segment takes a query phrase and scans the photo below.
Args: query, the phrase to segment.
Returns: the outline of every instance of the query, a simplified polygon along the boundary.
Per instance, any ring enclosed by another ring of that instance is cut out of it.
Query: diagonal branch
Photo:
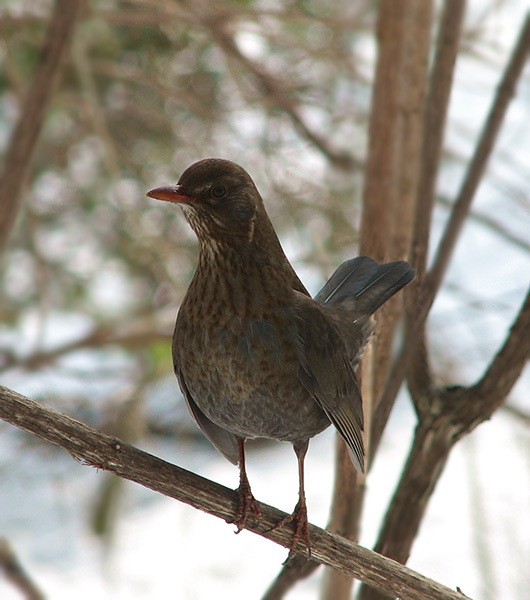
[[[81,462],[108,471],[230,522],[233,518],[237,501],[236,492],[164,461],[110,436],[101,433],[88,426],[29,399],[0,385],[0,418],[18,427],[65,449]],[[312,541],[312,559],[328,565],[401,598],[412,600],[463,600],[460,594],[409,569],[345,539],[314,526],[310,525],[310,533]],[[248,525],[248,529],[287,548],[292,544],[293,527],[272,529],[285,514],[273,507],[260,503],[261,518],[259,522],[251,521]]]
[[[418,410],[419,422],[407,463],[384,520],[375,549],[380,552],[403,563],[407,561],[425,510],[450,453],[456,442],[489,417],[501,405],[520,374],[530,355],[530,296],[528,294],[504,344],[480,380],[470,388],[453,387],[442,389],[431,387],[428,391],[432,402],[419,403],[419,397],[427,391],[416,384],[415,402]],[[403,377],[408,367],[408,358],[415,353],[416,343],[421,340],[427,315],[438,290],[463,222],[469,212],[469,208],[517,82],[521,74],[530,46],[530,18],[527,18],[503,76],[461,191],[450,218],[432,269],[426,276],[407,331],[405,345],[386,386],[385,395],[390,390],[390,399],[397,391]],[[389,595],[362,585],[360,596],[362,600],[378,600]],[[376,413],[376,420],[385,416]],[[375,436],[383,430],[377,428]]]
[[[407,561],[424,513],[450,453],[455,444],[478,425],[491,417],[492,413],[501,405],[518,378],[530,355],[530,289],[503,345],[480,380],[470,388],[452,387],[436,390],[436,401],[429,412],[422,415],[414,437],[413,445],[400,481],[388,509],[374,550],[403,563]],[[363,585],[360,596],[360,600],[380,600],[388,595]]]
[[[454,205],[431,268],[425,280],[425,284],[430,291],[429,296],[433,298],[439,288],[451,257],[463,224],[469,212],[471,204],[482,177],[501,127],[510,102],[515,93],[517,83],[522,73],[530,52],[530,11],[522,27],[511,56],[498,87],[497,92],[487,118],[461,188]]]
[[[426,103],[424,133],[422,154],[423,154],[422,174],[417,191],[418,208],[414,225],[414,238],[412,242],[411,254],[412,266],[417,270],[416,285],[423,280],[426,266],[433,207],[434,207],[436,184],[442,150],[445,126],[457,55],[459,50],[461,28],[466,5],[465,0],[445,0],[436,47],[436,54],[430,78],[428,95]]]
[[[477,425],[492,414],[502,403],[516,382],[525,366],[530,358],[530,287],[525,300],[505,342],[492,361],[482,377],[476,384],[469,389],[469,401],[461,403],[459,415],[466,426],[466,430],[470,431]]]
[[[21,199],[31,166],[33,156],[44,122],[49,105],[58,81],[65,58],[70,46],[70,41],[78,21],[86,0],[57,0],[51,17],[47,37],[41,51],[40,62],[32,82],[28,89],[17,123],[14,128],[6,155],[3,172],[0,176],[0,251],[4,250],[20,210]]]
[[[470,218],[477,223],[483,226],[511,245],[529,254],[530,254],[530,238],[521,233],[508,229],[508,227],[493,216],[489,215],[484,212],[475,209],[470,211]],[[446,196],[439,194],[437,200],[438,204],[447,209],[451,209],[454,203]]]
[[[8,542],[6,538],[0,538],[0,572],[4,574],[5,579],[11,583],[23,595],[26,600],[46,600],[43,594],[33,581],[20,562],[18,558]]]

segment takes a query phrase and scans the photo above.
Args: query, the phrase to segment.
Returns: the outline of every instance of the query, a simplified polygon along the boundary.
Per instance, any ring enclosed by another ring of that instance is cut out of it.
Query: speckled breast
[[[200,409],[215,423],[231,432],[244,437],[263,437],[293,442],[306,440],[324,430],[331,423],[301,383],[298,375],[300,367],[296,327],[287,310],[277,312],[267,320],[241,319],[235,316],[222,327],[212,328],[201,328],[178,319],[175,334],[175,359],[183,374],[190,392]]]

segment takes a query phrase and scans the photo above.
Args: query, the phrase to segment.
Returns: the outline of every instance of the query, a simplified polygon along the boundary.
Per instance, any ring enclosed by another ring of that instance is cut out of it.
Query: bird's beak
[[[184,193],[178,184],[171,186],[163,186],[150,190],[146,195],[152,198],[173,203],[187,203],[194,198]]]

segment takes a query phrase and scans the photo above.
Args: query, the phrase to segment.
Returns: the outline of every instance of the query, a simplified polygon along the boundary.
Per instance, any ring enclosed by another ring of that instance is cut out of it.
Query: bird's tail
[[[402,261],[380,264],[367,257],[359,257],[347,261],[339,266],[322,289],[314,299],[320,303],[335,306],[340,306],[351,312],[357,317],[370,316],[377,310],[391,297],[410,282],[414,278],[415,272],[406,261]]]

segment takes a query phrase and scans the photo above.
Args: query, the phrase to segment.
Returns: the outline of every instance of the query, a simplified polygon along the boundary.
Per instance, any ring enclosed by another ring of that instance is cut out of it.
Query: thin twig
[[[417,288],[422,287],[426,268],[433,208],[434,208],[436,183],[440,166],[445,127],[456,61],[460,44],[462,26],[466,4],[465,0],[445,0],[436,50],[436,55],[430,79],[424,125],[422,173],[417,190],[416,210],[411,252],[411,262],[416,271],[416,280],[413,285]],[[419,411],[432,400],[432,379],[424,330],[423,329],[413,356],[408,378],[410,391],[415,407]],[[407,323],[416,320],[413,287],[407,296]]]
[[[113,138],[109,130],[102,105],[99,98],[97,87],[88,53],[90,47],[85,35],[81,32],[75,37],[72,47],[72,60],[77,73],[93,130],[97,136],[104,144],[104,161],[109,177],[113,181],[117,181],[120,173],[120,162]]]
[[[482,421],[483,412],[490,414],[499,407],[519,377],[524,367],[530,358],[530,288],[529,288],[521,310],[511,328],[510,333],[481,378],[469,391],[470,395],[469,401],[458,407],[458,413],[463,419],[469,431]]]
[[[232,36],[222,26],[222,21],[210,15],[205,18],[198,17],[202,25],[208,28],[214,41],[229,59],[235,60],[241,66],[253,77],[265,104],[269,104],[283,111],[291,120],[298,132],[326,157],[334,166],[343,170],[350,171],[361,167],[359,161],[352,155],[346,152],[332,148],[327,139],[309,127],[302,117],[292,92],[286,85],[278,80],[261,65],[250,59],[240,50]],[[236,82],[242,83],[237,77]],[[248,78],[244,81],[248,82]]]
[[[445,0],[437,42],[435,59],[431,74],[425,114],[422,174],[417,191],[417,207],[411,256],[412,265],[417,271],[417,286],[423,279],[426,262],[437,178],[440,162],[448,107],[454,72],[459,46],[462,23],[465,11],[465,0]]]
[[[369,145],[363,192],[363,213],[360,231],[360,253],[383,260],[407,259],[410,245],[416,193],[421,172],[421,155],[424,98],[426,90],[433,2],[410,0],[397,3],[392,0],[380,2],[377,28],[378,54],[370,120]],[[398,317],[402,312],[403,296],[399,296],[386,304],[377,316],[377,326],[373,341],[362,362],[362,389],[366,448],[370,447],[371,416],[382,393],[389,366],[392,342]],[[329,529],[357,541],[364,497],[364,479],[354,473],[343,442],[338,440],[336,457],[335,481]],[[352,580],[331,569],[326,569],[323,582],[322,599],[345,600],[351,597]]]
[[[452,209],[450,217],[439,245],[431,268],[425,280],[425,285],[430,291],[430,295],[433,299],[441,284],[442,279],[446,271],[463,224],[469,212],[471,204],[493,149],[509,105],[515,93],[516,87],[530,52],[530,13],[528,13],[509,61],[498,87],[497,91],[459,193]]]
[[[422,326],[418,323],[416,314],[412,317],[410,305],[416,300],[414,290],[422,287],[432,210],[434,202],[434,190],[440,155],[453,72],[460,36],[461,23],[463,18],[465,4],[464,0],[447,0],[445,4],[438,35],[435,61],[432,70],[424,115],[422,161],[422,171],[418,184],[415,206],[416,213],[411,242],[411,262],[416,271],[416,280],[406,294],[408,309],[408,325],[415,324],[417,329],[416,344],[421,340]],[[386,375],[387,381],[376,408],[371,428],[370,461],[374,456],[400,386],[389,389],[388,382],[395,370],[395,366],[391,373]],[[427,363],[426,350],[422,344],[416,365],[422,358],[422,381],[427,386],[430,379]],[[413,350],[407,345],[406,362],[412,361]]]
[[[475,210],[471,210],[469,215],[472,220],[487,228],[499,236],[502,240],[530,254],[530,241],[528,237],[509,230],[495,218],[482,212]],[[449,209],[453,206],[453,203],[445,196],[438,195],[437,204]]]
[[[272,582],[270,586],[260,600],[282,600],[292,587],[298,582],[308,577],[322,565],[313,561],[308,561],[301,555],[295,555],[292,559],[285,564],[276,578]]]

